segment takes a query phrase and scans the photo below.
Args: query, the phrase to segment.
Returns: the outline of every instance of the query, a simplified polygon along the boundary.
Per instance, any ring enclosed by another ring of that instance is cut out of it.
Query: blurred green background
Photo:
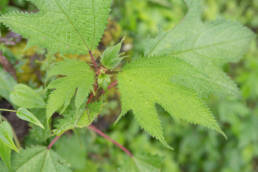
[[[95,125],[117,141],[124,145],[136,155],[146,153],[156,154],[162,157],[162,172],[258,172],[258,45],[257,37],[253,41],[248,52],[239,63],[225,65],[224,69],[237,84],[242,93],[242,98],[238,100],[229,100],[211,97],[207,100],[221,127],[228,137],[227,141],[220,135],[204,128],[181,123],[174,121],[160,109],[159,111],[164,127],[168,143],[173,147],[174,151],[168,150],[157,141],[146,135],[133,120],[132,115],[128,115],[117,124],[111,124],[119,113],[118,94],[116,90],[111,91],[107,97],[110,101]],[[99,51],[110,45],[117,43],[124,35],[126,39],[122,49],[129,55],[133,57],[143,53],[143,48],[146,44],[143,39],[154,36],[162,30],[172,29],[183,17],[187,10],[182,0],[114,0],[113,7],[108,27],[106,31]],[[78,130],[76,135],[70,133],[65,135],[55,145],[56,150],[71,166],[77,172],[82,172],[86,171],[95,172],[123,171],[123,167],[127,160],[126,155],[113,145],[95,134],[85,130]],[[13,37],[7,39],[6,34],[8,30],[0,25],[3,38],[16,43],[9,45],[5,40],[0,43],[0,48],[17,69],[18,81],[30,84],[33,88],[42,85],[41,79],[34,73],[38,71],[44,75],[44,65],[40,66],[37,62],[45,52],[36,48],[23,51],[27,40],[16,41]],[[258,0],[204,0],[205,7],[202,20],[211,20],[221,16],[229,19],[238,21],[247,26],[257,34],[258,30]],[[35,7],[24,0],[0,0],[0,14],[17,9],[29,11],[35,11]],[[31,131],[24,139],[24,145],[28,145],[41,142],[41,137]],[[3,99],[0,103],[6,103]]]

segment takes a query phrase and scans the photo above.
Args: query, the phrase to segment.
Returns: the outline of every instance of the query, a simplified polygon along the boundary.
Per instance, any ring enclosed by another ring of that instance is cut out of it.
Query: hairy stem
[[[89,128],[89,129],[95,132],[107,140],[111,142],[126,153],[128,156],[133,157],[133,155],[130,151],[120,144],[111,138],[100,130],[95,127],[96,126],[91,125],[87,127]]]
[[[96,72],[98,71],[98,65],[96,61],[94,56],[93,55],[91,51],[89,51],[89,52],[91,59],[93,65]]]

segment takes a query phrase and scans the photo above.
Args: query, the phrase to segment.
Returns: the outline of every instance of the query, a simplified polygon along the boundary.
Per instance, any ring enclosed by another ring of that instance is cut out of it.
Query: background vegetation
[[[236,82],[242,93],[242,98],[238,100],[228,100],[210,97],[208,101],[223,130],[228,136],[227,140],[217,133],[203,128],[190,125],[185,125],[172,120],[166,115],[161,115],[166,134],[167,141],[176,150],[172,151],[165,148],[158,142],[146,135],[132,119],[131,115],[127,116],[116,125],[112,124],[119,112],[118,94],[115,88],[107,95],[110,100],[95,125],[114,139],[125,146],[135,154],[143,154],[147,152],[159,155],[162,160],[162,171],[175,172],[187,171],[185,172],[218,172],[258,172],[258,166],[258,45],[258,38],[252,42],[249,52],[239,63],[226,65],[224,69]],[[127,54],[142,54],[143,47],[149,42],[143,42],[142,38],[147,36],[151,37],[155,35],[161,30],[168,30],[177,24],[185,14],[186,8],[182,0],[114,0],[111,17],[98,52],[93,52],[97,55],[109,45],[113,45],[122,39],[122,35],[126,35],[123,47],[123,51]],[[55,144],[54,148],[71,166],[76,172],[93,171],[122,171],[122,167],[127,161],[127,156],[113,145],[95,134],[85,129],[67,133]],[[0,101],[0,108],[12,108],[7,99],[9,93],[6,89],[12,90],[13,77],[18,81],[39,89],[43,82],[48,62],[60,59],[58,54],[55,59],[47,56],[45,51],[36,47],[32,48],[26,48],[26,40],[0,25],[2,35],[0,39],[0,50],[13,66],[13,69],[9,71],[13,76],[6,76],[0,66],[0,80],[8,80],[9,84],[5,89],[3,85],[0,85],[0,93],[3,98]],[[202,20],[210,20],[220,16],[239,21],[249,27],[257,34],[258,30],[258,0],[205,0],[205,12]],[[44,133],[40,133],[34,128],[30,129],[30,126],[16,118],[14,113],[3,113],[11,123],[23,145],[38,143],[46,144],[50,141],[44,139]],[[0,14],[19,8],[19,9],[33,12],[37,11],[34,6],[23,0],[0,0]],[[87,56],[76,56],[70,55],[70,58],[78,58],[88,60]],[[0,172],[3,167],[0,161]],[[166,113],[160,110],[160,114]]]

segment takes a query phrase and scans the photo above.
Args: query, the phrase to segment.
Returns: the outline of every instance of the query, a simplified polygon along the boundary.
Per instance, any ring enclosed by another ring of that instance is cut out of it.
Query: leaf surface
[[[43,125],[32,112],[29,111],[25,108],[20,108],[16,111],[18,112],[16,113],[19,118],[26,121],[36,125],[44,129],[44,126]]]
[[[13,12],[0,16],[0,22],[3,22],[6,26],[10,27],[13,31],[22,35],[29,40],[31,45],[37,45],[48,49],[49,51],[54,52],[78,54],[85,53],[96,48],[103,34],[106,25],[110,10],[111,0],[36,0],[29,0],[39,8],[39,12],[35,13]]]
[[[10,96],[12,103],[20,107],[29,108],[44,108],[45,106],[45,102],[41,96],[41,95],[31,88],[26,85],[22,84],[17,84],[14,88],[14,89]]]
[[[118,76],[118,86],[121,94],[122,110],[122,114],[124,114],[130,110],[132,110],[138,123],[150,134],[159,140],[165,145],[167,145],[164,138],[161,125],[155,106],[156,104],[160,104],[172,117],[186,121],[195,124],[199,124],[217,131],[223,134],[220,128],[217,124],[212,114],[208,108],[198,96],[196,93],[172,82],[173,77],[177,77],[179,75],[187,75],[191,74],[192,77],[205,77],[205,75],[196,70],[190,65],[179,59],[168,56],[154,56],[147,58],[139,58],[126,65],[123,70]]]
[[[0,69],[0,96],[6,99],[6,100],[10,101],[10,100],[9,96],[11,92],[16,84],[16,82],[13,78],[12,76],[11,76],[1,68]]]
[[[90,69],[89,65],[84,62],[78,60],[74,60],[66,59],[65,61],[57,63],[53,68],[48,71],[48,78],[59,75],[64,76],[53,81],[48,85],[48,89],[55,89],[49,97],[47,105],[47,119],[50,119],[54,112],[59,111],[63,113],[70,103],[72,98],[76,91],[75,101],[75,105],[78,110],[82,104],[86,102],[87,97],[92,88],[94,81],[94,72]]]
[[[37,147],[28,148],[24,150],[22,150],[19,154],[15,154],[14,158],[13,159],[13,167],[16,172],[67,172],[71,172],[67,165],[61,157],[53,151],[48,149],[44,147],[37,146]]]
[[[0,140],[0,157],[4,163],[5,163],[7,167],[10,167],[11,163],[10,161],[11,159],[11,149]]]
[[[188,77],[182,77],[174,78],[174,81],[186,87],[191,88],[198,92],[201,95],[214,94],[222,96],[231,96],[238,97],[240,94],[237,87],[233,82],[220,68],[221,65],[230,62],[237,62],[247,51],[249,47],[250,41],[254,38],[254,34],[247,28],[236,22],[229,21],[221,18],[211,22],[201,22],[202,5],[200,0],[185,0],[188,7],[188,12],[182,21],[174,28],[166,32],[161,33],[155,38],[148,41],[148,45],[145,52],[146,56],[161,55],[168,55],[179,58],[190,64],[196,69],[205,72],[209,77],[209,81],[211,84],[207,85],[205,81],[201,80],[195,80]]]
[[[8,122],[6,121],[2,121],[0,124],[0,141],[7,146],[12,149],[16,151],[17,153],[18,151],[18,150],[16,146],[13,141],[13,132],[12,128]]]

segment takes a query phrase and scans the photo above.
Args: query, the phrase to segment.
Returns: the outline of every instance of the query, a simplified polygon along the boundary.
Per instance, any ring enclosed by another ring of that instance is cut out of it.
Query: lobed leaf
[[[13,12],[0,16],[0,21],[17,33],[28,39],[30,45],[37,45],[41,47],[46,48],[53,53],[57,52],[62,53],[83,54],[96,48],[103,34],[107,21],[110,10],[111,0],[36,0],[29,0],[37,6],[39,10],[37,13]]]
[[[65,61],[57,63],[53,68],[48,71],[48,78],[60,75],[64,76],[53,81],[48,85],[48,89],[55,89],[50,95],[48,100],[47,107],[47,120],[50,119],[54,112],[59,111],[63,113],[70,103],[72,98],[76,91],[75,101],[75,105],[78,110],[86,101],[87,97],[91,90],[94,82],[94,72],[90,69],[89,65],[81,61],[75,60],[66,59]]]
[[[36,147],[28,148],[24,150],[22,150],[19,154],[15,154],[14,158],[13,159],[13,169],[17,172],[34,172],[38,171],[43,172],[71,172],[67,165],[61,157],[53,151],[46,148],[44,147],[38,146]]]

